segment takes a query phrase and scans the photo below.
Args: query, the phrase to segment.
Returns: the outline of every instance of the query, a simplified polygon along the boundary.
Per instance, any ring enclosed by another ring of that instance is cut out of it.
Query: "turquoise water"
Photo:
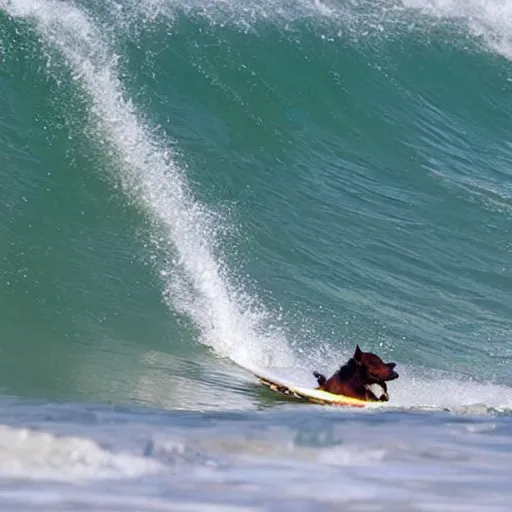
[[[252,1],[248,3],[159,0],[115,3],[38,0],[0,0],[0,350],[1,510],[222,510],[311,510],[319,508],[357,510],[509,510],[512,421],[511,323],[512,313],[512,5],[509,1],[297,2]],[[354,412],[296,404],[265,391],[238,363],[303,372],[315,369],[329,373],[350,355],[356,343],[398,364],[400,378],[390,385],[391,402],[382,412]]]

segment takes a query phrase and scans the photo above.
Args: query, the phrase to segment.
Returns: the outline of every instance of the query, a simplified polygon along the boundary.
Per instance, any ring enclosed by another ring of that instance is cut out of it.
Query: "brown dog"
[[[317,380],[319,385],[318,389],[324,390],[334,394],[338,394],[363,400],[374,401],[389,401],[386,382],[398,378],[398,373],[394,371],[395,363],[385,363],[375,354],[368,352],[363,352],[357,344],[353,357],[332,376],[327,380],[324,375],[314,371],[313,373]],[[374,384],[378,384],[384,392],[378,399],[370,387]]]

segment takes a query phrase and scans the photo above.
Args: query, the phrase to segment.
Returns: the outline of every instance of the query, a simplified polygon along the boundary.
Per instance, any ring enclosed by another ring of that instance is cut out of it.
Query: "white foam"
[[[389,406],[403,408],[415,408],[419,407],[437,409],[445,409],[455,412],[473,414],[484,414],[495,411],[512,411],[512,388],[500,384],[479,382],[469,378],[451,376],[430,370],[426,376],[424,371],[420,374],[411,367],[399,368],[400,378],[388,384],[390,399]]]
[[[434,20],[451,20],[460,22],[467,26],[472,34],[483,39],[490,48],[512,60],[512,0],[402,0],[403,7],[416,10],[428,15]]]
[[[316,19],[320,18],[331,19],[339,16],[341,12],[348,12],[345,7],[335,3],[318,0],[254,0],[247,2],[240,2],[233,0],[146,0],[142,2],[135,0],[126,0],[124,4],[125,10],[123,21],[127,22],[144,19],[152,22],[159,18],[163,18],[172,21],[180,12],[190,16],[199,16],[213,23],[234,25],[242,29],[251,29],[257,22],[268,21],[276,23],[288,23],[298,20],[311,18]]]
[[[512,0],[385,0],[360,2],[346,2],[311,0],[284,1],[276,0],[252,0],[248,2],[240,2],[236,0],[147,0],[143,1],[125,0],[121,10],[116,2],[113,17],[125,27],[138,27],[143,19],[152,24],[158,17],[172,23],[180,13],[205,19],[213,24],[234,26],[243,31],[255,30],[260,23],[271,23],[287,30],[297,21],[311,20],[317,24],[318,35],[323,37],[323,27],[334,28],[337,36],[355,38],[372,36],[380,38],[392,37],[403,28],[408,32],[413,27],[421,32],[446,22],[454,22],[468,30],[471,35],[483,41],[488,48],[512,60]]]
[[[173,153],[164,138],[160,138],[139,113],[126,93],[120,80],[117,65],[118,57],[111,49],[102,32],[85,13],[72,3],[65,3],[52,0],[0,0],[0,6],[16,17],[33,19],[43,40],[60,51],[72,69],[74,79],[90,94],[92,118],[97,127],[97,136],[109,147],[118,172],[117,177],[126,195],[144,211],[152,223],[154,235],[153,242],[160,256],[156,264],[171,308],[188,315],[200,330],[202,341],[223,355],[239,360],[249,360],[264,365],[271,363],[286,364],[293,360],[285,338],[276,327],[271,327],[272,315],[253,297],[246,294],[241,286],[233,286],[218,250],[219,225],[215,215],[194,199],[182,169],[176,164]]]
[[[103,449],[92,440],[75,437],[61,437],[43,432],[0,426],[0,477],[7,478],[39,479],[65,481],[72,481],[109,478],[114,479],[139,477],[146,474],[153,474],[163,471],[163,466],[153,460],[122,453],[112,453]]]

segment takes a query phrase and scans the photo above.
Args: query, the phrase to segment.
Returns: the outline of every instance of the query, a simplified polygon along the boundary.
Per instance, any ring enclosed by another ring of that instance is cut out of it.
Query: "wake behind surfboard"
[[[313,383],[306,382],[303,384],[299,383],[300,378],[295,379],[293,376],[287,378],[282,370],[272,370],[259,368],[252,365],[237,363],[243,368],[251,373],[265,386],[275,392],[284,395],[300,400],[325,405],[333,405],[346,407],[365,408],[373,408],[383,406],[382,402],[371,402],[341,395],[334,394],[321,390],[315,389]]]

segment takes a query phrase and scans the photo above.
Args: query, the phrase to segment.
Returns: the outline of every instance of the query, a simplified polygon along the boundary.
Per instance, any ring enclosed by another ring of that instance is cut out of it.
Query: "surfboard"
[[[262,385],[275,392],[302,401],[325,405],[329,405],[356,408],[374,408],[383,406],[383,402],[371,402],[341,395],[333,394],[322,390],[316,389],[313,383],[306,383],[305,385],[286,377],[284,370],[274,369],[264,369],[245,364],[237,363],[243,368],[253,374],[259,381]],[[304,378],[297,378],[297,381],[304,380]],[[315,379],[311,375],[310,380]]]

